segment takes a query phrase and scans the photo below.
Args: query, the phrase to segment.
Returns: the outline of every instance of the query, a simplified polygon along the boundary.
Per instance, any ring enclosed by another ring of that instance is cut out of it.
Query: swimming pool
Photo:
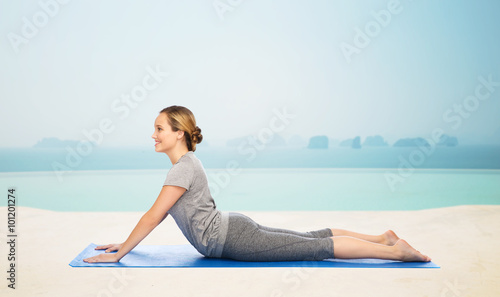
[[[221,169],[206,169],[211,191],[219,209],[229,211],[292,211],[351,210],[413,210],[471,204],[500,204],[500,170],[426,169],[416,169],[411,174],[405,173],[401,174],[395,169],[356,169],[308,168],[292,169],[288,168],[276,169],[253,169],[245,168],[231,174]],[[43,209],[62,211],[145,211],[152,205],[160,191],[168,170],[156,170],[117,170],[75,171],[67,174],[61,182],[53,172],[10,172],[0,173],[0,188],[17,187],[18,205]],[[399,178],[391,188],[389,173]],[[2,199],[1,206],[6,206],[6,199]]]

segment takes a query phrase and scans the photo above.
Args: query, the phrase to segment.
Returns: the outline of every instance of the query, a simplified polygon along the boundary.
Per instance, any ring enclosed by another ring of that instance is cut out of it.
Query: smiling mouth
[[[155,142],[155,146],[156,146],[161,142]]]

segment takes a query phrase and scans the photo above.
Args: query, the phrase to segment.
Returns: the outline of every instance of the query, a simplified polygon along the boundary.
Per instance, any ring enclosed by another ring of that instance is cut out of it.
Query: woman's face
[[[168,123],[167,119],[167,115],[165,113],[161,113],[156,119],[154,125],[155,131],[152,136],[155,141],[155,151],[158,152],[166,153],[175,147],[178,139],[182,139],[183,133],[182,131],[178,131],[174,132],[171,127]]]

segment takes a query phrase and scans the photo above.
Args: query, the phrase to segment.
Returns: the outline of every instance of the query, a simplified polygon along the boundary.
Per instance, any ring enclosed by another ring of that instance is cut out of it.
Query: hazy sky
[[[245,135],[256,135],[268,128],[279,127],[284,138],[297,134],[305,138],[319,134],[339,139],[380,134],[392,143],[400,137],[429,137],[434,129],[441,128],[462,142],[489,143],[494,136],[500,143],[500,1],[289,1],[87,1],[77,1],[61,4],[55,0],[25,1],[1,0],[0,51],[1,147],[31,146],[44,137],[78,140],[85,139],[85,131],[99,129],[100,122],[105,122],[102,146],[152,146],[153,123],[160,109],[172,105],[185,105],[193,111],[207,141],[214,144]],[[285,111],[291,116],[283,122],[275,113]]]

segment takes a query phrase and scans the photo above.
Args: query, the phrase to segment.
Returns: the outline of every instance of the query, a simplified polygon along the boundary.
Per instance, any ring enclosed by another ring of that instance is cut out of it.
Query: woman
[[[325,229],[309,232],[298,232],[261,226],[243,214],[221,212],[217,209],[209,191],[208,183],[203,166],[194,154],[197,145],[203,138],[201,130],[196,124],[195,118],[189,109],[181,106],[171,106],[162,110],[155,121],[155,131],[152,137],[155,141],[155,151],[167,154],[173,166],[168,173],[163,187],[157,199],[149,211],[144,214],[125,242],[121,244],[111,244],[95,247],[106,252],[83,260],[88,263],[107,262],[117,262],[137,245],[170,213],[190,243],[205,257],[225,258],[243,261],[282,261],[321,260],[329,258],[351,259],[358,258],[373,258],[406,261],[430,261],[430,258],[420,253],[390,230],[381,235],[366,235],[338,229]]]

